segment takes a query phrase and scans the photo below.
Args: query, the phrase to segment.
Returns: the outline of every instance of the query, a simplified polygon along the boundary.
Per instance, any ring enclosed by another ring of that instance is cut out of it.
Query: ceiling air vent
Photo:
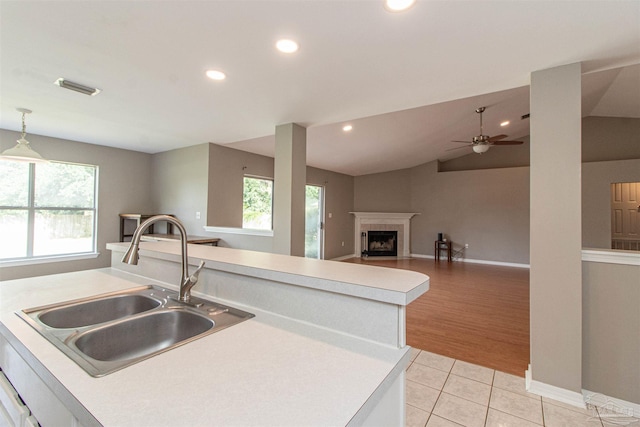
[[[102,91],[99,89],[86,86],[76,83],[67,80],[63,78],[59,78],[53,83],[63,88],[71,90],[91,96],[95,96]]]

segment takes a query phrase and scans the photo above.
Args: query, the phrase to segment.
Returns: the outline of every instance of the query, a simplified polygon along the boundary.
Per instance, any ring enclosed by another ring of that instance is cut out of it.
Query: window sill
[[[57,262],[72,261],[97,258],[100,254],[99,252],[93,252],[89,253],[67,255],[51,256],[41,257],[37,257],[26,259],[16,260],[0,261],[0,267],[13,267]]]
[[[228,227],[204,226],[204,230],[208,232],[217,233],[222,233],[244,235],[260,236],[269,237],[273,237],[273,230],[267,230],[249,229]]]

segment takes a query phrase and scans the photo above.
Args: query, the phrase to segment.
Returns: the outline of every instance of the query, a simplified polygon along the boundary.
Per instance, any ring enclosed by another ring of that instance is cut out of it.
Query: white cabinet
[[[4,421],[1,417],[5,416],[8,426],[38,426],[38,419],[43,425],[80,427],[80,423],[45,383],[0,333],[0,364],[3,374],[0,378],[0,399],[2,403],[0,421]]]
[[[2,371],[0,371],[0,425],[17,426],[24,426],[28,417],[30,416],[29,408],[23,403],[18,394]]]

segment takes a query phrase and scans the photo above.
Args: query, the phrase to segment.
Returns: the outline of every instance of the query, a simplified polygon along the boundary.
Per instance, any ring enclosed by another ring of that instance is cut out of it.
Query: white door
[[[611,184],[611,205],[612,237],[612,249],[633,250],[635,251],[640,250],[640,182],[631,182],[627,183],[615,183]]]

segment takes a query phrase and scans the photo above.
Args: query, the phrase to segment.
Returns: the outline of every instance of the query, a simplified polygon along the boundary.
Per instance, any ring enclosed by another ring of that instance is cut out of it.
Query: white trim
[[[491,265],[512,267],[519,268],[523,268],[530,269],[530,264],[515,263],[495,261],[485,260],[470,259],[464,258],[460,258],[458,259],[454,259],[454,261],[460,261],[469,263],[484,264]],[[429,255],[415,254],[413,253],[409,256],[416,258],[420,258],[435,259],[434,255]]]
[[[228,227],[203,226],[204,230],[208,232],[217,233],[222,233],[243,235],[247,235],[269,237],[273,237],[273,230],[267,230],[249,229]]]
[[[399,219],[409,219],[416,215],[420,215],[420,213],[396,213],[374,212],[348,212],[353,215],[357,218],[380,219],[398,218]]]
[[[584,409],[586,406],[582,393],[569,390],[537,381],[532,379],[531,374],[531,366],[529,363],[529,367],[525,373],[525,386],[527,391],[548,398]]]
[[[416,258],[434,259],[436,258],[432,255],[427,255],[417,254],[411,253],[410,256]]]
[[[494,265],[499,266],[503,266],[529,269],[531,265],[520,263],[502,262],[498,261],[482,260],[462,258],[460,259],[464,262],[480,264]]]
[[[0,267],[11,267],[31,265],[50,263],[59,262],[70,261],[74,261],[88,259],[92,259],[96,258],[101,254],[98,252],[94,252],[90,253],[78,254],[67,255],[53,256],[33,258],[17,260],[0,261]]]
[[[356,257],[355,254],[347,254],[349,255],[339,256],[341,257],[332,258],[331,261],[342,261],[348,259],[354,258]]]
[[[410,239],[411,235],[410,228],[410,222],[411,218],[420,213],[396,213],[374,212],[348,212],[355,216],[355,224],[354,228],[355,234],[354,239],[356,256],[361,258],[362,250],[362,231],[363,225],[390,225],[402,227],[402,231],[398,236],[398,243],[402,242],[402,245],[397,247],[397,253],[399,257],[410,257]]]
[[[620,410],[621,415],[626,415],[640,418],[640,404],[626,401],[619,399],[607,396],[601,393],[594,392],[584,389],[582,391],[585,402],[601,408]]]
[[[395,260],[405,260],[413,258],[409,255],[410,256],[376,256],[358,257],[360,258],[364,261],[374,261]]]
[[[640,265],[640,252],[636,251],[610,250],[596,249],[582,249],[582,261],[593,262],[628,265]]]

